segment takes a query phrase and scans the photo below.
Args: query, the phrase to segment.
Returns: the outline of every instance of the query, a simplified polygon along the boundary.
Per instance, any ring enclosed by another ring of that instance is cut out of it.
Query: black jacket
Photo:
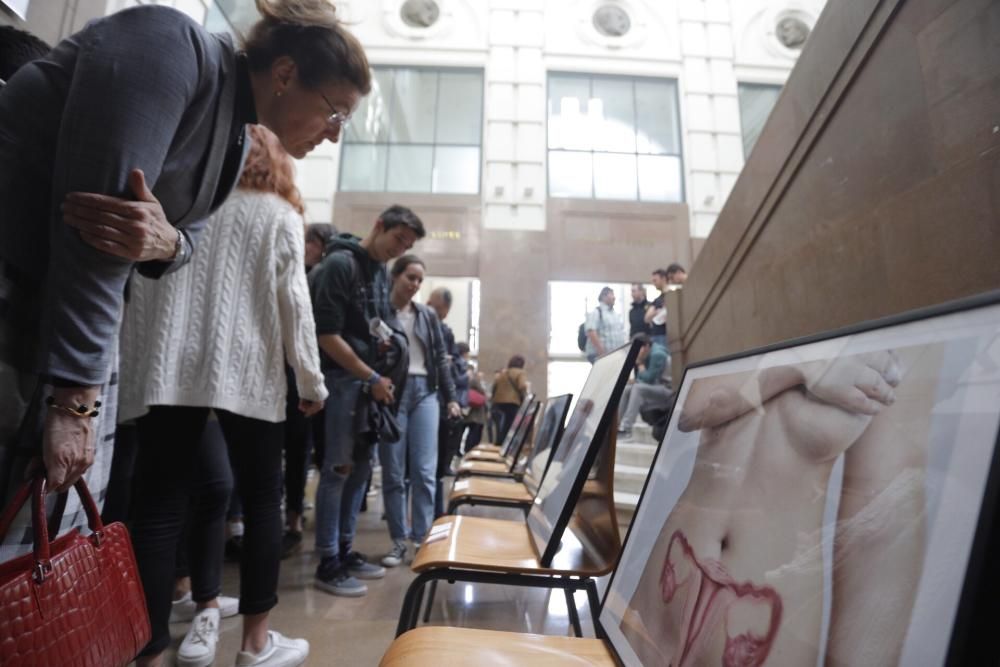
[[[375,362],[375,339],[370,332],[370,320],[376,317],[388,322],[393,318],[389,298],[389,283],[385,265],[373,259],[359,244],[359,238],[349,234],[343,234],[331,240],[327,247],[328,254],[308,275],[317,335],[334,334],[340,335],[360,359],[370,366]],[[334,360],[321,351],[322,369],[339,368]]]
[[[445,402],[457,401],[455,387],[452,375],[452,357],[448,354],[440,321],[432,309],[425,305],[412,302],[416,312],[414,327],[414,334],[424,349],[427,368],[427,379],[429,391],[439,391]],[[411,348],[415,342],[410,341]]]
[[[644,300],[640,302],[633,302],[629,311],[629,322],[630,326],[629,335],[630,339],[641,333],[649,333],[650,327],[644,320],[646,309],[650,304],[649,300]]]

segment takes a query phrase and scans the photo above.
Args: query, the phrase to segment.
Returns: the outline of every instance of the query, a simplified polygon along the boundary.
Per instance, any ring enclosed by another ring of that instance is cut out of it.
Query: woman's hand
[[[46,471],[48,491],[53,492],[63,492],[73,486],[93,463],[95,458],[95,420],[89,417],[76,417],[57,409],[49,408],[45,417],[42,446],[42,459]],[[57,388],[52,391],[55,403],[73,408],[81,404],[92,406],[99,396],[99,386],[79,388]]]
[[[851,412],[873,416],[895,401],[895,388],[900,382],[901,372],[898,360],[892,351],[883,351],[838,358],[828,362],[812,362],[800,365],[806,389],[818,399]]]
[[[146,185],[143,172],[137,168],[130,173],[128,181],[136,201],[92,193],[72,192],[67,195],[62,207],[64,222],[79,230],[84,241],[101,251],[135,262],[143,262],[153,260],[169,261],[175,257],[179,231],[169,223],[159,202]]]
[[[324,405],[324,401],[313,401],[300,398],[298,406],[299,410],[307,417],[311,417],[320,411]]]
[[[461,417],[461,408],[459,404],[455,401],[450,401],[447,405],[447,410],[449,418],[456,419]]]

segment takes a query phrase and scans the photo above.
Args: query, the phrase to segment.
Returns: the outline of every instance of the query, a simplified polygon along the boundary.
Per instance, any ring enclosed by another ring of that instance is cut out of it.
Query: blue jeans
[[[402,540],[408,537],[418,543],[424,539],[433,521],[438,447],[437,449],[440,404],[436,393],[428,391],[426,377],[410,375],[401,398],[398,419],[401,435],[400,441],[380,444],[379,451],[382,467],[383,491],[390,534],[392,540]],[[407,524],[405,477],[408,471],[412,501],[412,529],[408,529]]]
[[[356,402],[361,388],[361,381],[341,370],[325,371],[325,380],[329,395],[324,409],[325,429],[324,455],[316,497],[316,552],[321,557],[338,556],[340,544],[353,541],[357,517],[363,499],[370,470],[370,461],[354,462],[353,457],[355,435],[353,422]]]

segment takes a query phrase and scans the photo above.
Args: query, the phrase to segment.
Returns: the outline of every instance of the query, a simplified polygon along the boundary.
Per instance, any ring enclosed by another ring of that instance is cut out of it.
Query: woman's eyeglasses
[[[350,114],[345,114],[336,110],[332,104],[324,94],[320,92],[321,96],[329,107],[331,112],[327,119],[327,123],[333,126],[346,127],[350,121]]]

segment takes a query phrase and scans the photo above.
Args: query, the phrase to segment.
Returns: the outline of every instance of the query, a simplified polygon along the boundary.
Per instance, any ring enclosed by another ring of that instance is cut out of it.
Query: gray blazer
[[[209,34],[179,11],[159,6],[140,6],[96,21],[56,46],[49,56],[21,68],[0,92],[0,259],[20,270],[39,298],[39,321],[25,323],[25,331],[39,332],[40,372],[89,385],[104,384],[110,372],[114,341],[119,328],[124,291],[133,264],[92,248],[61,220],[59,206],[68,191],[84,191],[133,198],[126,181],[132,168],[140,168],[171,223],[186,230],[189,239],[211,211],[233,123],[236,92],[235,49],[227,37]],[[142,272],[157,275],[170,267],[162,264]]]

